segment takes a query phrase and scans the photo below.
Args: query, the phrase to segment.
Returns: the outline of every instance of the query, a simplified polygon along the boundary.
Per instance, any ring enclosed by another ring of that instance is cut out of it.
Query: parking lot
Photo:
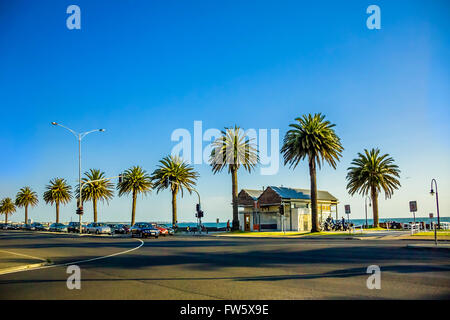
[[[284,239],[231,239],[208,237],[179,236],[150,239],[85,236],[7,230],[0,232],[0,268],[9,263],[44,263],[40,268],[0,274],[0,299],[343,299],[389,298],[400,299],[448,299],[450,295],[450,254],[446,251],[410,250],[403,241],[371,241]],[[366,285],[367,277],[367,266],[376,264],[381,267],[381,290],[369,290]],[[69,290],[66,284],[68,276],[67,267],[74,264],[81,268],[81,289]]]

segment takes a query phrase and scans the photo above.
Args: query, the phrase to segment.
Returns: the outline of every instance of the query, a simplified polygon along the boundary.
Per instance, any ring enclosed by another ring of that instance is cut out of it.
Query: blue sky
[[[439,186],[441,215],[450,216],[449,125],[450,60],[449,5],[446,1],[100,1],[15,1],[0,2],[0,101],[2,116],[0,139],[2,154],[0,158],[0,197],[14,197],[20,187],[29,185],[40,194],[40,205],[29,212],[32,219],[45,221],[54,220],[54,208],[44,204],[42,196],[45,186],[52,177],[64,177],[74,186],[77,179],[77,146],[75,138],[62,129],[49,125],[53,120],[80,131],[106,127],[107,132],[90,134],[83,142],[83,169],[100,168],[110,177],[133,165],[141,165],[151,174],[160,158],[168,154],[176,143],[169,139],[174,129],[183,128],[193,131],[193,121],[202,120],[204,128],[220,128],[237,124],[244,128],[280,129],[280,142],[293,118],[309,112],[322,112],[334,123],[345,149],[337,170],[325,166],[318,175],[318,187],[329,191],[340,199],[340,213],[344,204],[351,204],[353,218],[364,217],[364,202],[360,196],[350,197],[345,190],[346,169],[356,154],[366,148],[377,147],[393,156],[402,171],[401,187],[389,201],[380,196],[380,217],[409,217],[408,202],[417,199],[420,217],[435,211],[434,199],[428,194],[431,177],[437,178]],[[213,175],[207,164],[194,166],[201,174],[198,184],[207,221],[231,219],[231,177],[225,172]],[[278,185],[309,188],[308,164],[304,163],[292,170],[282,166],[275,176],[239,172],[239,187],[254,188],[270,185]],[[138,199],[137,220],[170,220],[170,195],[168,191]],[[99,206],[100,219],[118,221],[130,219],[131,197],[115,197],[109,204]],[[186,196],[179,200],[179,221],[194,221],[195,196]],[[381,9],[381,30],[369,30],[366,26],[366,7],[376,3]],[[81,30],[68,30],[66,7],[76,3],[81,9]],[[61,220],[76,219],[74,201],[61,210]],[[23,220],[23,209],[12,216],[15,221]],[[86,220],[92,216],[91,205],[86,204]]]

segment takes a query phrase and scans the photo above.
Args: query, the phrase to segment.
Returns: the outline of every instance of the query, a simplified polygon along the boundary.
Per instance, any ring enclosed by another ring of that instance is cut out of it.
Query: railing
[[[421,225],[420,223],[412,223],[410,224],[411,230],[411,235],[420,231]]]
[[[357,233],[356,232],[356,229],[360,229],[360,233],[363,234],[363,226],[361,225],[359,226],[354,226],[350,228],[352,229],[350,229],[353,234]]]

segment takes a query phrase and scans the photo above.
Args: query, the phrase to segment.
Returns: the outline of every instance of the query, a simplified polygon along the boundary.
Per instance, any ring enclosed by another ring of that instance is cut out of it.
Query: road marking
[[[138,249],[144,245],[144,241],[143,241],[139,239],[134,239],[140,241],[141,243],[140,245],[134,248],[124,251],[108,255],[84,260],[82,260],[71,262],[60,264],[48,265],[40,267],[25,269],[27,270],[20,270],[8,272],[1,274],[0,276],[4,274],[8,274],[20,272],[31,271],[50,268],[56,267],[65,266],[90,262],[94,261],[108,258],[128,253],[134,251]]]
[[[9,251],[4,250],[0,250],[0,252],[3,252],[15,255],[17,255],[31,258],[43,261],[47,261],[45,259],[29,255],[17,253]]]

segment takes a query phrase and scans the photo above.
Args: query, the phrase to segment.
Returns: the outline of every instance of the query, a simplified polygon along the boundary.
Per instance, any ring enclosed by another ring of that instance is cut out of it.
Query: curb
[[[33,269],[49,265],[51,265],[51,263],[43,262],[41,263],[31,264],[8,268],[0,270],[0,275],[11,273],[24,270]]]

